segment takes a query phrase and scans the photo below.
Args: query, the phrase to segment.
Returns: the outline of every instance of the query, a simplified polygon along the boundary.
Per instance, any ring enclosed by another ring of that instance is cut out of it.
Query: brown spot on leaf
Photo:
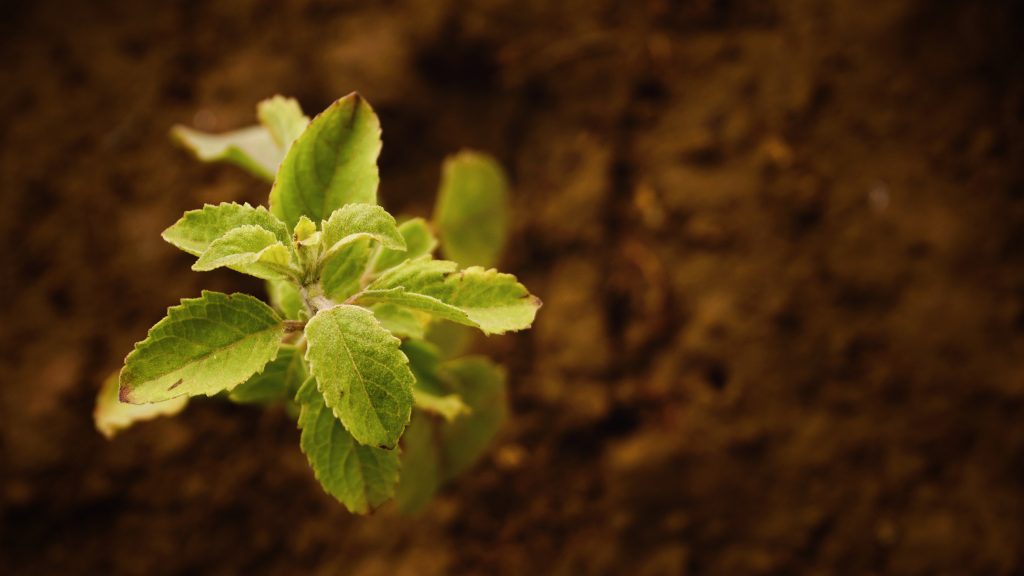
[[[120,403],[132,403],[131,398],[131,392],[129,388],[122,384],[119,387],[119,391],[118,395]]]

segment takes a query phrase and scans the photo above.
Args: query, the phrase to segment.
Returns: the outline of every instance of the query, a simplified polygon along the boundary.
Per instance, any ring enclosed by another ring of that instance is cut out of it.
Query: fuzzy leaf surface
[[[458,271],[455,262],[421,259],[407,262],[386,272],[368,286],[359,298],[359,304],[390,303],[425,312],[436,317],[479,328],[487,334],[496,334],[524,329],[531,325],[541,302],[511,275],[476,267]]]
[[[162,402],[141,405],[122,403],[119,398],[119,374],[115,371],[104,382],[98,395],[94,412],[94,423],[98,431],[108,439],[137,422],[149,420],[162,416],[168,416],[178,414],[187,406],[188,398],[183,396]]]
[[[332,213],[322,226],[322,240],[325,251],[325,257],[329,258],[336,253],[344,246],[362,238],[368,238],[379,242],[386,248],[394,250],[405,250],[406,245],[394,218],[380,206],[365,204],[347,204]]]
[[[320,279],[325,295],[333,300],[341,302],[353,295],[361,289],[363,277],[369,264],[373,251],[370,239],[362,238],[343,246],[330,258],[324,262]]]
[[[299,271],[292,266],[290,249],[279,241],[273,233],[259,226],[253,225],[243,225],[231,230],[211,243],[207,249],[193,265],[192,269],[198,271],[207,271],[222,267],[226,267],[267,280],[280,280],[299,275]]]
[[[306,357],[324,400],[356,440],[363,444],[388,448],[395,446],[409,420],[413,402],[412,389],[414,381],[406,356],[399,350],[400,341],[383,328],[369,309],[348,305],[340,305],[319,312],[308,322],[305,331],[308,342]]]
[[[181,219],[162,233],[163,240],[190,254],[200,256],[209,248],[210,244],[232,230],[245,225],[257,226],[271,232],[277,240],[288,246],[291,240],[289,230],[284,224],[263,207],[254,208],[248,204],[224,203],[217,205],[206,204],[203,208],[186,212]]]
[[[491,267],[497,263],[505,244],[508,227],[508,186],[507,179],[500,165],[488,155],[471,151],[463,151],[446,159],[442,171],[442,178],[434,213],[434,220],[442,241],[442,250],[446,258],[456,261],[463,267],[478,266]]]
[[[254,297],[243,294],[227,294],[205,291],[200,298],[182,300],[181,304],[168,309],[168,315],[151,328],[146,339],[138,343],[126,359],[120,375],[120,401],[136,404],[158,402],[181,396],[211,395],[230,390],[264,368],[276,355],[285,328],[274,310]]]
[[[253,376],[230,391],[229,398],[234,402],[244,404],[262,404],[292,398],[304,381],[308,378],[302,356],[294,346],[282,345],[278,351],[276,358],[266,365],[262,372]]]
[[[369,104],[357,94],[353,93],[336,101],[314,119],[289,149],[278,171],[270,197],[271,211],[292,228],[303,214],[316,222],[326,219],[335,210],[349,203],[375,204],[379,180],[377,161],[381,147],[379,120]]]
[[[298,424],[301,430],[300,446],[315,474],[325,491],[335,497],[353,513],[365,514],[392,497],[399,479],[399,450],[386,450],[358,443],[335,416],[318,390],[314,377],[310,378],[300,389],[296,399],[300,406]]]

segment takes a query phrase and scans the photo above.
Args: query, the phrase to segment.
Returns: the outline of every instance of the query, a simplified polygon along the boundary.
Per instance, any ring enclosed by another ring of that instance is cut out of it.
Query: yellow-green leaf
[[[280,242],[272,232],[255,225],[244,225],[231,230],[211,243],[191,268],[197,271],[207,271],[222,267],[227,267],[266,280],[281,280],[300,277],[301,272],[292,261],[292,253],[288,246]]]
[[[276,240],[286,245],[291,241],[289,230],[284,224],[263,207],[253,207],[248,204],[223,203],[218,205],[207,204],[203,208],[186,212],[175,224],[165,230],[162,234],[164,240],[190,254],[200,256],[209,248],[210,244],[236,228],[246,225],[257,226],[266,230],[273,234]]]
[[[304,331],[308,341],[306,356],[310,369],[325,400],[350,433],[362,444],[390,448],[396,445],[409,419],[413,403],[412,388],[414,380],[405,355],[399,349],[400,341],[383,328],[368,309],[348,304],[319,311],[308,323]]]
[[[137,422],[149,420],[162,416],[174,415],[182,411],[188,403],[188,397],[180,397],[162,402],[141,405],[122,403],[119,398],[119,379],[118,372],[114,372],[104,381],[97,398],[94,413],[94,423],[98,431],[110,440],[118,432],[131,426]]]
[[[446,420],[451,421],[470,413],[470,409],[458,394],[450,391],[448,386],[440,377],[440,356],[437,347],[423,340],[408,340],[402,343],[402,350],[409,360],[409,365],[416,379],[413,391],[414,402],[417,409],[442,416]]]
[[[471,151],[463,151],[446,159],[442,172],[442,179],[433,217],[441,239],[441,248],[445,257],[458,263],[462,266],[480,266],[489,267],[497,264],[506,240],[508,225],[508,188],[507,179],[500,165],[488,155]]]
[[[379,120],[369,104],[357,94],[353,93],[337,101],[317,116],[291,146],[277,173],[270,197],[271,211],[292,228],[303,214],[316,222],[326,219],[333,212],[347,203],[360,203],[375,204],[379,180],[377,160],[381,147]]]
[[[458,271],[455,262],[432,260],[421,258],[404,263],[386,272],[370,284],[357,300],[359,304],[389,303],[428,313],[436,317],[479,328],[487,334],[496,334],[524,329],[531,325],[542,303],[511,275],[476,267]]]
[[[385,248],[396,250],[405,250],[406,244],[393,217],[378,205],[348,204],[334,211],[322,226],[322,242],[325,250],[324,258],[330,258],[344,246],[363,238],[367,238],[380,243]]]
[[[471,466],[483,455],[501,427],[507,415],[507,404],[505,388],[506,375],[503,369],[486,358],[480,357],[467,357],[442,363],[441,374],[451,390],[459,394],[470,408],[470,413],[446,424],[442,429],[442,458],[446,478],[453,478]]]
[[[298,422],[301,431],[300,446],[322,487],[354,513],[365,514],[392,497],[399,479],[399,451],[382,449],[358,443],[326,405],[313,377],[301,387],[296,399],[301,407]]]
[[[146,339],[138,343],[126,359],[120,375],[120,401],[136,404],[158,402],[181,396],[211,395],[230,390],[264,368],[276,355],[284,330],[283,322],[270,307],[257,299],[244,294],[225,294],[205,290],[200,298],[182,300],[180,305],[169,308],[167,316],[151,328]]]

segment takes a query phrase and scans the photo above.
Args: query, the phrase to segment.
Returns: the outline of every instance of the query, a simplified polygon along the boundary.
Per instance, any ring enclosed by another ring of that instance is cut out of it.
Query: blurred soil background
[[[0,423],[0,568],[3,574],[689,574],[1024,574],[1024,61],[1020,2],[759,0],[298,2],[64,2],[3,3],[0,21],[0,232],[3,238]],[[162,242],[158,232],[203,202],[266,202],[268,186],[231,167],[202,166],[169,143],[168,129],[179,122],[218,132],[253,123],[255,103],[276,92],[295,96],[311,114],[354,89],[368,98],[383,119],[382,200],[400,214],[429,214],[443,157],[465,146],[491,151],[508,167],[514,186],[514,239],[503,264],[546,302],[533,331],[476,343],[509,366],[512,416],[490,456],[446,489],[421,518],[405,519],[388,507],[367,518],[353,517],[320,490],[298,448],[298,432],[286,413],[196,401],[178,418],[145,423],[108,443],[92,429],[91,413],[98,386],[168,307],[205,289],[263,291],[260,284],[231,273],[191,273],[191,258]]]

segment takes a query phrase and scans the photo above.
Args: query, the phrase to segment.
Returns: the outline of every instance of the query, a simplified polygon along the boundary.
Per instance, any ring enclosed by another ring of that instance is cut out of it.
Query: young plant
[[[102,386],[95,414],[97,426],[107,437],[137,421],[182,411],[191,396],[219,396],[238,403],[284,403],[297,415],[301,447],[323,488],[355,513],[365,513],[394,497],[405,512],[421,509],[442,483],[464,470],[483,453],[505,416],[504,371],[483,357],[451,358],[467,339],[457,330],[439,327],[449,322],[495,335],[530,327],[541,302],[513,277],[484,267],[494,264],[506,237],[506,183],[499,165],[484,155],[464,151],[446,162],[434,221],[451,261],[431,257],[438,244],[431,225],[421,217],[398,222],[377,203],[380,124],[373,110],[358,94],[342,97],[310,122],[295,101],[277,96],[258,105],[260,125],[217,136],[177,126],[172,135],[202,160],[231,162],[272,183],[269,209],[225,202],[191,211],[162,233],[167,242],[197,257],[193,270],[204,271],[225,267],[266,280],[271,306],[250,295],[208,292],[173,307],[126,358],[124,368]]]

